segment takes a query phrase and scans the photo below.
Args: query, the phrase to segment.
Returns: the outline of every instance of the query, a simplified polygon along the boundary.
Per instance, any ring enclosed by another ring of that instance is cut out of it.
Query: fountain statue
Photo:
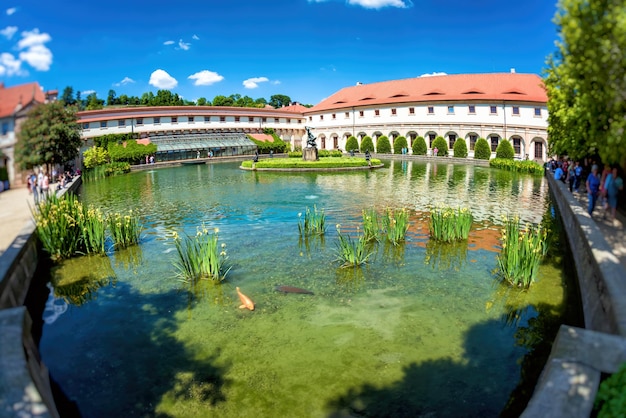
[[[308,161],[318,161],[318,153],[315,136],[311,132],[311,127],[305,127],[307,134],[307,146],[303,150],[303,160]]]

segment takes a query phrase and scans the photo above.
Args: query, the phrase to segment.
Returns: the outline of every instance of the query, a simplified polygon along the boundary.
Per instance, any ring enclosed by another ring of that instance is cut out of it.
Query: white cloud
[[[41,71],[45,71],[49,70],[52,62],[52,53],[46,46],[42,45],[35,45],[30,47],[25,51],[19,53],[20,60],[27,62],[31,66],[37,70]]]
[[[124,79],[117,83],[114,83],[114,86],[120,87],[119,86],[130,84],[135,82],[136,81],[128,77],[124,77]]]
[[[178,81],[167,73],[167,72],[161,69],[158,69],[151,73],[149,84],[156,87],[160,89],[171,89],[177,87]]]
[[[22,49],[38,45],[41,45],[51,40],[50,34],[44,33],[40,33],[38,28],[31,31],[25,31],[21,33],[22,37],[17,45],[18,49]]]
[[[275,80],[271,82],[271,84],[276,85],[277,85],[281,84],[280,80]]]
[[[180,39],[178,43],[178,48],[184,50],[189,50],[191,44],[190,43],[186,43],[181,40],[183,39]]]
[[[412,0],[345,0],[346,4],[356,6],[360,6],[367,9],[379,9],[387,7],[405,8],[409,8],[413,6]],[[307,0],[311,3],[321,3],[329,0]]]
[[[165,45],[171,45],[175,43],[175,41],[171,40],[167,40],[169,41],[166,41],[162,44]]]
[[[427,77],[436,76],[447,75],[447,73],[443,72],[434,72],[432,73],[426,73],[419,76],[420,77]]]
[[[270,80],[266,77],[253,77],[255,78],[250,78],[243,81],[243,86],[248,89],[253,89],[259,87],[258,83],[264,82],[268,82]]]
[[[13,8],[10,8],[6,10],[6,14],[9,16],[13,15],[17,10],[17,8],[15,7],[11,7]]]
[[[189,76],[188,79],[195,80],[193,85],[200,86],[211,85],[218,82],[223,81],[224,77],[215,72],[207,70],[203,70]]]
[[[86,97],[92,94],[96,93],[96,91],[94,90],[85,90],[80,92],[82,97],[83,96]]]
[[[18,29],[18,27],[14,26],[7,26],[7,27],[1,30],[0,29],[0,34],[8,39],[11,39]]]
[[[198,40],[200,39],[195,33],[192,37],[193,40]]]
[[[6,76],[17,75],[22,74],[21,65],[21,61],[17,59],[11,54],[6,52],[0,54],[0,76]]]

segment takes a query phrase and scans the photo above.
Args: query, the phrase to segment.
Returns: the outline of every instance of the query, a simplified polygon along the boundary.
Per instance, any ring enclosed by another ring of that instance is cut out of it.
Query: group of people
[[[27,181],[29,193],[33,195],[35,204],[39,203],[40,200],[45,200],[48,195],[50,184],[50,179],[46,170],[39,169],[37,175],[35,172],[31,172],[28,177]]]
[[[619,195],[624,187],[623,180],[619,174],[619,167],[606,165],[600,174],[598,164],[590,159],[585,159],[582,163],[578,161],[558,160],[551,159],[547,164],[549,169],[554,173],[554,178],[569,185],[570,192],[582,192],[581,187],[584,178],[585,191],[588,197],[588,205],[587,210],[590,216],[598,204],[602,205],[603,211],[602,217],[605,218],[608,216],[610,220],[614,220],[616,215]]]

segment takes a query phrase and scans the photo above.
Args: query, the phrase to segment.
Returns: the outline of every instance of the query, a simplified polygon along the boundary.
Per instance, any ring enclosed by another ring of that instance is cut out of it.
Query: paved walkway
[[[0,255],[2,255],[18,235],[27,222],[33,223],[31,209],[34,205],[34,200],[33,195],[29,193],[26,187],[11,189],[0,193]]]

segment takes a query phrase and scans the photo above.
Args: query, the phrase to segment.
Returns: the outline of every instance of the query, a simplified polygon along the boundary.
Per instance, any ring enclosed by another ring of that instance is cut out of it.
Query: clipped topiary
[[[370,136],[366,136],[362,139],[361,144],[360,150],[363,154],[364,153],[368,150],[371,152],[375,151],[374,150],[374,145],[371,137]]]
[[[427,146],[424,137],[418,136],[413,142],[412,147],[412,151],[414,155],[426,155],[427,151]]]
[[[453,149],[454,157],[459,158],[466,158],[468,154],[468,150],[466,141],[462,138],[458,137],[460,138],[457,138],[454,144]]]
[[[514,149],[512,145],[507,139],[500,141],[496,149],[496,158],[513,159],[515,154],[515,153]]]
[[[439,136],[438,137],[437,136],[433,142],[432,147],[433,149],[437,147],[438,153],[437,151],[437,156],[447,156],[448,154],[448,146],[445,139],[443,137]]]
[[[351,136],[346,140],[345,150],[348,152],[353,151],[351,150],[358,151],[359,147],[357,138],[353,136]]]
[[[474,158],[476,159],[489,160],[491,156],[491,149],[487,140],[483,138],[479,138],[476,143],[474,149]]]
[[[393,147],[394,149],[394,154],[402,154],[402,150],[405,148],[408,148],[408,144],[406,138],[403,136],[398,136],[394,141]]]
[[[383,135],[382,135],[377,139],[376,148],[376,152],[380,154],[387,154],[391,153],[391,145],[389,140],[387,136]]]

